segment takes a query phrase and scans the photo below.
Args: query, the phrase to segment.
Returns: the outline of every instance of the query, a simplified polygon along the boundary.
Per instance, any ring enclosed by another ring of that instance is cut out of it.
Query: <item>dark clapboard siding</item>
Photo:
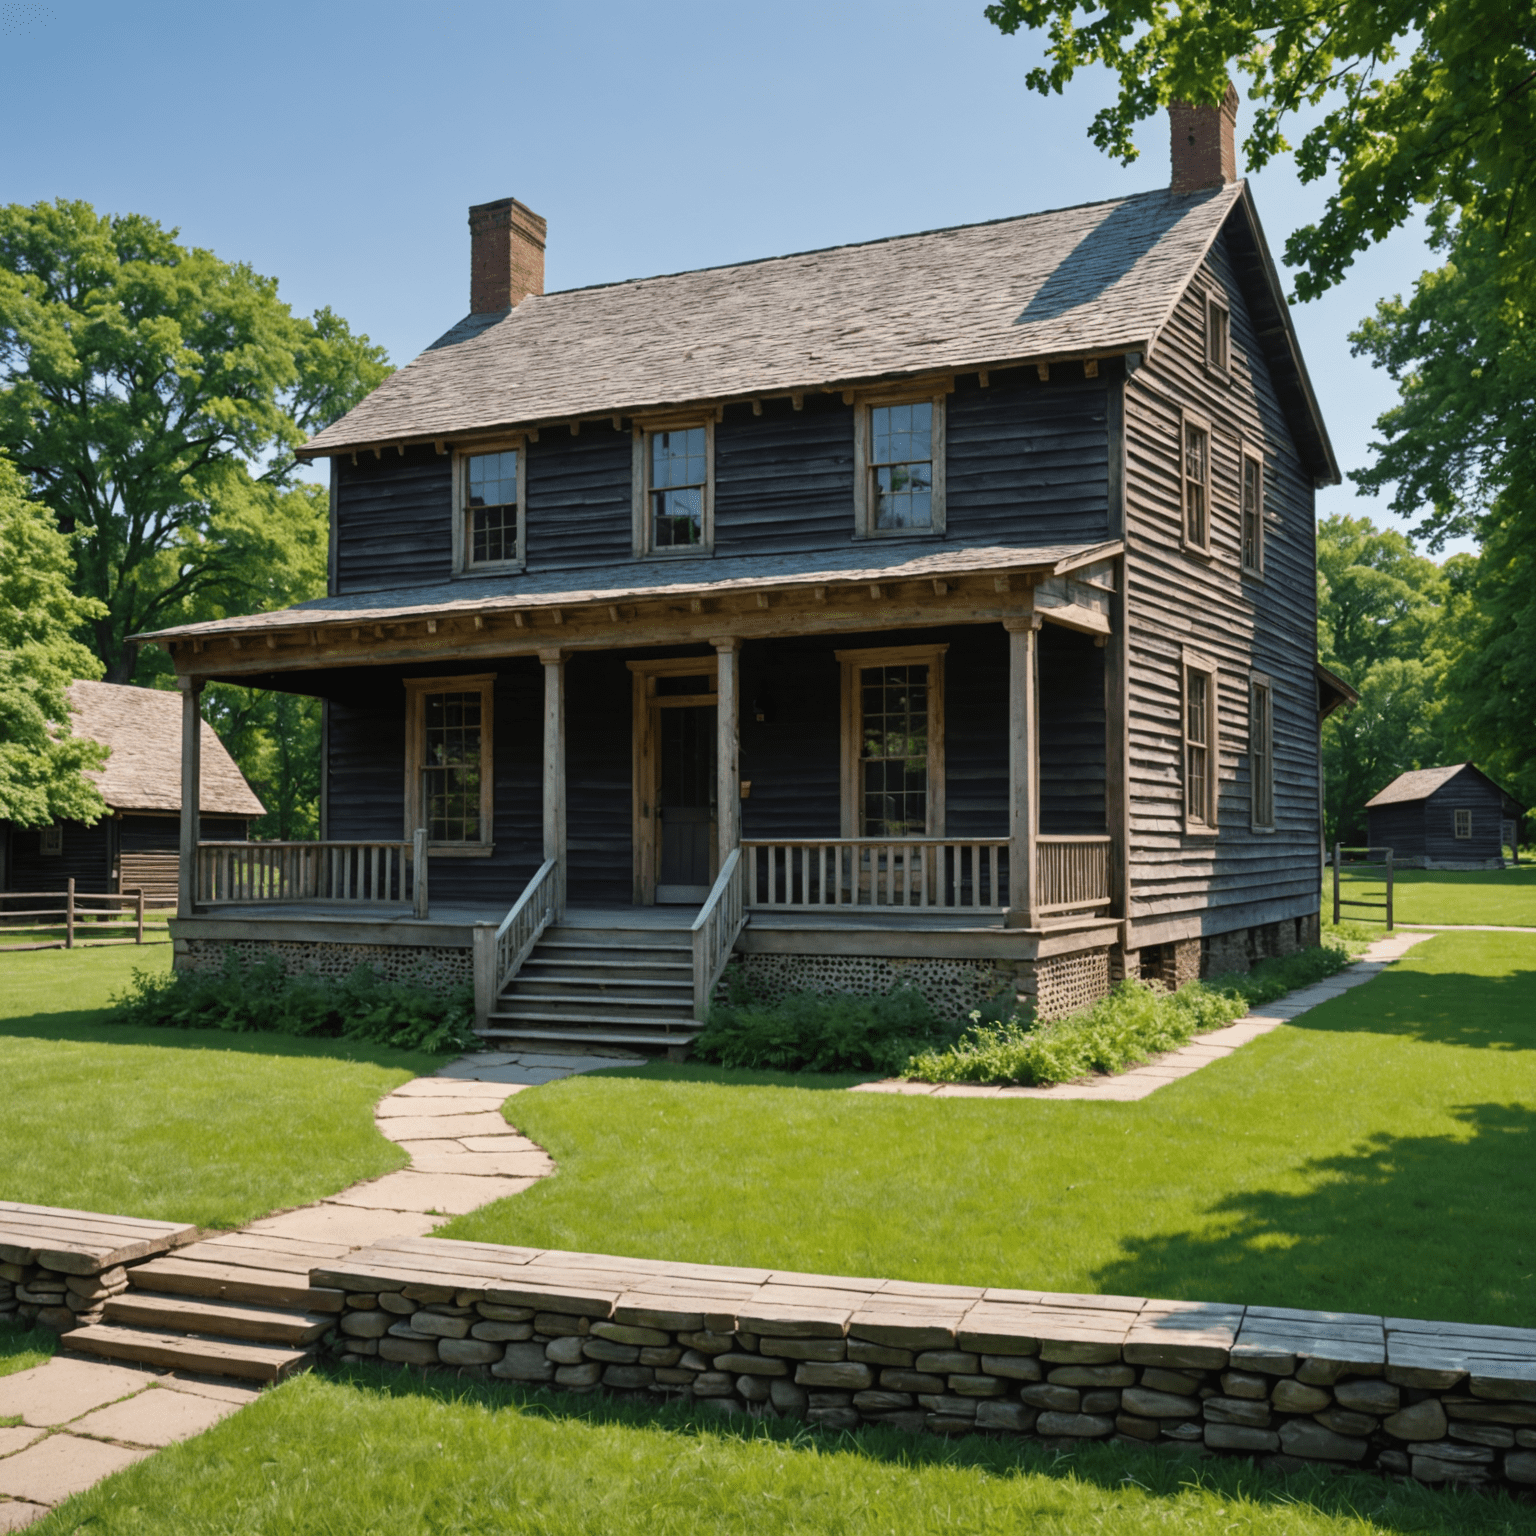
[[[89,826],[75,820],[62,823],[62,852],[58,855],[40,855],[38,828],[11,828],[11,855],[7,886],[12,891],[65,893],[67,880],[74,878],[78,892],[109,892],[115,829],[110,815]]]
[[[403,456],[390,447],[378,459],[370,452],[359,453],[355,465],[349,455],[333,459],[336,470],[336,575],[338,592],[405,587],[449,578],[452,567],[452,528],[451,455],[438,455],[431,445],[408,448]]]
[[[632,441],[630,431],[615,431],[609,423],[587,422],[575,438],[563,426],[549,429],[527,448],[526,527],[529,568],[612,564],[629,558],[632,551]]]
[[[1136,943],[1230,929],[1316,910],[1318,886],[1318,778],[1315,682],[1314,498],[1311,480],[1300,463],[1241,294],[1232,281],[1223,239],[1216,246],[1161,337],[1148,366],[1135,373],[1126,387],[1132,917],[1145,921]],[[1219,836],[1183,835],[1179,696],[1181,647],[1187,645],[1218,663],[1220,750]],[[1180,551],[1180,405],[1186,405],[1214,422],[1213,555],[1208,558]],[[1277,832],[1249,831],[1248,674],[1251,666],[1273,678]],[[1240,574],[1238,509],[1239,438],[1264,449],[1266,461],[1266,574],[1262,581]],[[1203,366],[1203,294],[1211,283],[1220,285],[1231,305],[1233,381],[1226,385]]]
[[[1475,771],[1464,768],[1461,773],[1433,792],[1423,806],[1424,853],[1433,860],[1476,860],[1503,856],[1501,834],[1504,798],[1501,791]],[[1472,835],[1470,839],[1455,838],[1454,815],[1455,809],[1469,809],[1472,813]]]

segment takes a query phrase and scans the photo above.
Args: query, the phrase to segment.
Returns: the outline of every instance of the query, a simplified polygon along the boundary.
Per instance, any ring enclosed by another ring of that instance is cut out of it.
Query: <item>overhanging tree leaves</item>
[[[218,591],[226,602],[249,580],[238,551],[217,538],[216,513],[247,484],[287,487],[294,469],[291,448],[362,398],[388,371],[383,352],[328,309],[303,320],[278,298],[276,280],[176,242],[176,234],[139,215],[101,216],[85,202],[64,201],[0,208],[0,441],[56,514],[62,531],[75,537],[78,591],[102,604],[88,628],[110,681],[128,681],[134,664],[127,636],[162,623],[204,594]]]

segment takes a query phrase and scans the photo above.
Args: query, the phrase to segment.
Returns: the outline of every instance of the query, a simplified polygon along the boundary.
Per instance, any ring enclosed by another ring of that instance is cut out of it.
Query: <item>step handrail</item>
[[[476,1029],[485,1029],[497,998],[523,965],[547,929],[563,910],[563,874],[559,859],[545,859],[499,926],[494,929],[488,924],[477,924],[473,930],[473,962]]]
[[[747,920],[741,851],[739,847],[732,850],[724,862],[714,885],[691,928],[693,963],[694,1017],[701,1027],[707,1022],[709,1004],[737,939]]]

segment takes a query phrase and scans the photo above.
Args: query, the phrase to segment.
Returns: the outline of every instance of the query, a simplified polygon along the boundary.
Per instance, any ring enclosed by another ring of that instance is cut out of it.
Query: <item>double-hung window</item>
[[[1231,327],[1230,312],[1224,299],[1213,292],[1207,295],[1205,310],[1205,358],[1208,368],[1225,376],[1230,373],[1230,339]]]
[[[945,520],[944,487],[945,396],[925,394],[919,397],[855,401],[855,531],[857,537],[896,537],[943,533]]]
[[[1470,839],[1472,835],[1472,810],[1468,808],[1461,808],[1454,811],[1454,834],[1457,839]]]
[[[1249,751],[1251,790],[1251,827],[1255,830],[1273,830],[1275,826],[1275,780],[1272,682],[1267,676],[1256,673],[1250,675]]]
[[[1211,447],[1212,436],[1210,422],[1186,413],[1181,420],[1181,460],[1183,543],[1185,548],[1209,554],[1211,541],[1211,484],[1212,480]]]
[[[1217,817],[1219,751],[1217,720],[1217,671],[1211,663],[1186,651],[1182,663],[1183,682],[1181,705],[1185,830],[1210,831],[1215,829]]]
[[[417,827],[425,827],[429,844],[435,853],[488,854],[492,849],[493,776],[492,753],[492,711],[494,680],[489,676],[407,680],[407,756],[405,836],[410,837]]]
[[[1265,467],[1262,454],[1245,446],[1241,455],[1240,516],[1241,526],[1241,557],[1243,570],[1251,576],[1262,576],[1264,565],[1264,511]]]
[[[844,835],[865,838],[900,838],[942,834],[944,828],[943,673],[944,645],[837,652],[843,671],[844,731]]]
[[[714,450],[714,421],[695,419],[691,421],[637,423],[635,431],[634,480],[634,543],[636,555],[669,557],[707,554],[713,549]]]
[[[460,452],[456,459],[454,567],[460,574],[521,569],[523,561],[526,498],[523,448],[521,443],[484,452]]]

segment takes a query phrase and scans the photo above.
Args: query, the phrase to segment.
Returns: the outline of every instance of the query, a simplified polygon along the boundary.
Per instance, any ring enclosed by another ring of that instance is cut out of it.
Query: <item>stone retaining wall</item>
[[[126,1269],[120,1264],[94,1274],[67,1274],[36,1263],[21,1264],[0,1260],[0,1320],[18,1322],[25,1326],[39,1325],[58,1333],[101,1320],[106,1300],[127,1288]]]
[[[1536,1487],[1536,1332],[1272,1309],[859,1280],[405,1239],[311,1272],[311,1284],[344,1290],[346,1308],[326,1344],[342,1358],[370,1358],[580,1392],[604,1390],[647,1400],[698,1400],[722,1412],[793,1417],[839,1431],[873,1423],[935,1433],[1029,1436],[1057,1444],[1096,1439],[1187,1445],[1252,1457],[1283,1471],[1303,1460],[1364,1467],[1425,1482]]]

